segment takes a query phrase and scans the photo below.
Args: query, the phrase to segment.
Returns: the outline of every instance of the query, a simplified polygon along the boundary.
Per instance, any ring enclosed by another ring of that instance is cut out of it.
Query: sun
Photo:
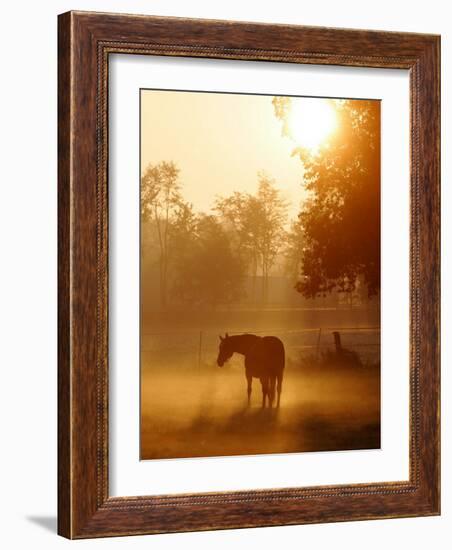
[[[318,150],[324,140],[333,133],[337,125],[337,119],[336,112],[330,100],[314,98],[302,98],[298,99],[292,98],[291,107],[289,118],[289,133],[291,137],[299,146],[310,149],[314,152]]]

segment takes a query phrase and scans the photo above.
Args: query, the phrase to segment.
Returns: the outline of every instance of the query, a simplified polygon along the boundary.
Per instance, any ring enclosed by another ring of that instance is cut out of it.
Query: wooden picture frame
[[[440,181],[440,37],[431,35],[338,29],[80,12],[69,12],[59,16],[58,109],[58,234],[58,533],[69,538],[80,538],[403,517],[437,515],[440,511],[440,426],[439,419],[440,239],[439,235]],[[411,140],[410,269],[410,475],[408,481],[279,489],[139,497],[110,497],[108,487],[108,147],[108,60],[111,53],[229,59],[407,69],[410,75]]]

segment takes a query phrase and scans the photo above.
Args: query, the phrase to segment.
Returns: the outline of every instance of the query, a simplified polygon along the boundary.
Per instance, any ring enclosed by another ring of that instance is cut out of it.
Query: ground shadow
[[[174,371],[159,372],[152,382],[145,379],[141,433],[141,458],[145,459],[292,453],[320,451],[338,451],[380,448],[380,368],[364,367],[327,367],[288,368],[280,408],[261,408],[260,387],[251,395],[251,406],[247,406],[245,386],[242,369],[226,371],[188,370],[177,376]]]
[[[56,516],[27,516],[26,519],[30,522],[35,524],[50,532],[55,533],[57,532],[57,520]]]

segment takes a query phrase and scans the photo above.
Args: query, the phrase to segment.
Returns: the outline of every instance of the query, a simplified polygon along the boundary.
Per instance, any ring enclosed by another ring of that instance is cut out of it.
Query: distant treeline
[[[334,105],[341,120],[340,130],[316,154],[300,147],[294,151],[303,164],[305,185],[309,198],[303,205],[296,220],[288,220],[288,204],[279,190],[283,187],[262,171],[257,176],[257,190],[254,194],[235,191],[231,195],[217,198],[209,214],[195,212],[192,205],[182,198],[180,170],[174,161],[164,161],[146,168],[141,179],[142,247],[142,288],[158,287],[161,308],[179,304],[210,307],[226,304],[248,302],[263,304],[273,301],[271,281],[285,279],[293,295],[293,303],[300,303],[300,297],[331,299],[334,303],[364,301],[380,292],[380,159],[379,108],[375,109],[376,102],[336,101]],[[288,131],[285,122],[290,113],[290,98],[274,98],[275,115],[283,122],[283,133]]]

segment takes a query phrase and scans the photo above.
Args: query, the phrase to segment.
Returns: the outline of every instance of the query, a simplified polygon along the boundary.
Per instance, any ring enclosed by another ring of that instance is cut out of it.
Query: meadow
[[[141,458],[146,459],[365,449],[380,448],[380,387],[379,334],[377,313],[370,310],[319,310],[305,311],[275,309],[258,312],[231,311],[198,313],[196,320],[188,314],[166,313],[167,318],[160,316],[158,325],[148,318],[142,332],[141,377]],[[280,408],[262,408],[260,382],[254,378],[251,405],[247,406],[245,375],[242,356],[236,354],[223,368],[217,367],[218,333],[247,332],[252,324],[255,333],[278,335],[286,347],[286,364]],[[352,353],[339,357],[334,346],[332,329],[339,329],[344,349]]]

